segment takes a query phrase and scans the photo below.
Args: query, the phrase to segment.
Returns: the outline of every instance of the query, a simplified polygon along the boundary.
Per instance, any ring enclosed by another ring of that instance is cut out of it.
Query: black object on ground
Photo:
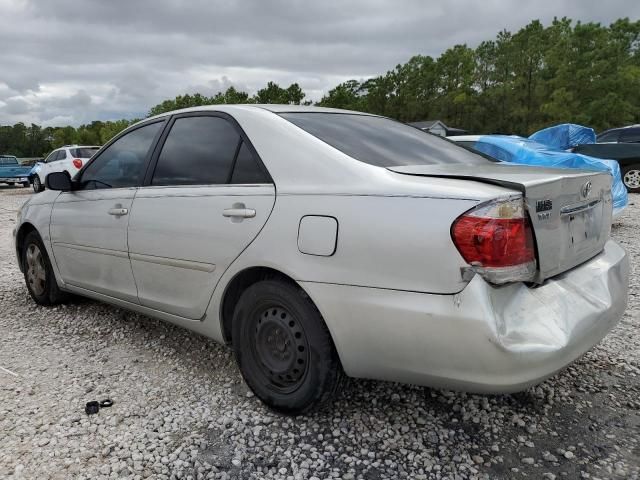
[[[98,413],[98,412],[100,408],[100,403],[97,401],[91,401],[86,403],[85,410],[86,415],[90,415]]]

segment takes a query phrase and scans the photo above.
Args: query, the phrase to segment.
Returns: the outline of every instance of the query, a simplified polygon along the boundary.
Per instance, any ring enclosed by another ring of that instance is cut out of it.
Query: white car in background
[[[31,171],[31,182],[36,193],[44,190],[47,175],[53,172],[62,172],[67,171],[72,178],[77,172],[100,148],[99,146],[89,146],[67,145],[52,151],[43,162],[38,162]]]

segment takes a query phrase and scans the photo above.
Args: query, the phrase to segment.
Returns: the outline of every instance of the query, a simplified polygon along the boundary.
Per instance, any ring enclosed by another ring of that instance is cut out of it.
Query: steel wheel
[[[625,186],[630,189],[636,189],[640,188],[640,170],[636,169],[630,169],[625,172],[623,179]]]
[[[271,387],[281,393],[285,393],[295,390],[304,379],[309,361],[309,345],[303,328],[300,322],[283,308],[278,306],[267,309],[258,316],[254,318],[252,328],[254,335],[252,352],[264,376],[270,381]]]
[[[304,291],[291,282],[277,279],[265,279],[252,284],[242,293],[234,309],[232,340],[235,356],[245,381],[254,393],[271,408],[285,414],[300,414],[317,407],[332,398],[343,378],[342,368],[330,334],[321,315]]]
[[[45,292],[46,286],[46,267],[44,262],[44,258],[40,249],[38,246],[32,243],[28,247],[26,253],[26,262],[27,270],[26,272],[27,280],[34,294],[40,296]]]

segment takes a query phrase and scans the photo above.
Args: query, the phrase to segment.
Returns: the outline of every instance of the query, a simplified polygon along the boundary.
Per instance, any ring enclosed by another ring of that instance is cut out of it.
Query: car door
[[[229,116],[208,112],[174,117],[158,148],[144,186],[137,192],[129,222],[129,254],[141,304],[165,312],[191,319],[199,319],[203,317],[216,284],[229,265],[255,238],[270,215],[275,199],[275,188],[267,172],[249,141],[236,123]]]
[[[153,146],[161,132],[164,122],[157,121],[142,125],[122,135],[100,152],[81,173],[72,191],[60,193],[54,204],[51,217],[50,230],[54,256],[62,277],[67,284],[137,303],[137,293],[127,249],[127,225],[136,188],[142,183]]]
[[[46,180],[46,176],[51,172],[57,161],[60,157],[61,151],[57,150],[51,153],[44,161],[40,166],[38,172],[43,186]]]

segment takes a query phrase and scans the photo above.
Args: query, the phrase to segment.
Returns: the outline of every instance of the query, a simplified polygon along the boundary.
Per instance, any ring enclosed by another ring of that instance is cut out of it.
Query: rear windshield
[[[71,155],[75,158],[91,158],[99,149],[99,147],[85,147],[81,148],[74,148],[70,149]]]
[[[0,156],[0,164],[5,165],[13,165],[18,164],[17,158],[12,156]]]
[[[328,144],[348,155],[362,162],[381,167],[390,167],[412,165],[459,164],[487,164],[488,158],[472,153],[466,149],[440,137],[390,119],[366,115],[331,113],[307,113],[282,113],[282,117]]]

